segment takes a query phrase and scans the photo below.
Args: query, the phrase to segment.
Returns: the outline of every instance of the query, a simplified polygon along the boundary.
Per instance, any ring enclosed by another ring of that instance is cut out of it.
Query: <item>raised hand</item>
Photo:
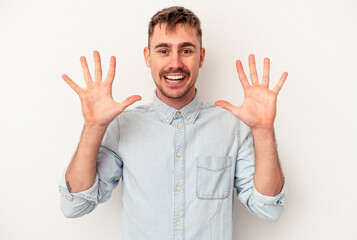
[[[245,74],[240,60],[235,61],[240,81],[244,90],[245,99],[241,106],[237,107],[226,101],[222,100],[216,102],[215,105],[222,107],[230,111],[234,115],[241,120],[253,130],[261,129],[262,130],[272,130],[274,126],[274,122],[276,114],[276,106],[277,96],[287,77],[288,73],[284,72],[276,86],[271,91],[269,88],[269,78],[270,62],[269,58],[264,58],[264,65],[262,83],[259,83],[256,68],[254,55],[252,53],[249,57],[249,62],[250,74],[252,85],[250,85]]]
[[[80,59],[86,85],[85,89],[80,87],[64,73],[62,77],[69,86],[79,95],[81,102],[82,113],[85,121],[85,125],[105,127],[109,125],[109,124],[116,116],[124,111],[126,107],[141,99],[140,95],[134,95],[129,97],[121,103],[115,102],[112,97],[112,85],[115,74],[116,60],[114,56],[111,57],[109,70],[106,79],[102,82],[102,73],[100,56],[98,51],[93,51],[95,67],[95,80],[93,81],[87,65],[86,58],[82,56]]]

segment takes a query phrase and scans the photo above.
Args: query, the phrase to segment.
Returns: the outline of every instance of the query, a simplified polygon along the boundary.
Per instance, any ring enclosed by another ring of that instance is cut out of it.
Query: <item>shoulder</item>
[[[234,128],[239,132],[237,133],[242,133],[244,136],[250,133],[250,128],[242,121],[238,118],[234,116],[231,112],[221,107],[207,103],[202,103],[200,117],[202,117],[202,119],[207,119],[207,120],[215,122],[222,125],[222,127],[234,126]]]
[[[139,105],[133,108],[126,109],[125,111],[118,115],[118,117],[127,117],[133,115],[143,115],[152,112],[154,112],[154,109],[151,103],[147,104],[145,104]]]
[[[220,119],[223,121],[229,121],[233,123],[237,123],[240,120],[234,116],[231,112],[221,107],[208,103],[201,103],[201,111],[200,115],[201,115],[204,117],[213,118],[218,120]]]
[[[149,104],[145,104],[139,105],[133,108],[126,109],[123,113],[126,114],[142,114],[152,111],[154,111],[154,109],[152,105],[152,103],[147,103]]]
[[[224,132],[237,133],[240,124],[240,120],[234,116],[231,112],[225,109],[218,106],[207,103],[202,103],[201,106],[201,110],[196,122],[200,124],[198,125],[204,128],[206,127],[210,128],[215,129],[216,132]]]
[[[153,107],[151,103],[147,104],[144,104],[136,106],[137,107],[127,109],[116,117],[116,121],[118,122],[118,125],[122,125],[123,122],[127,122],[128,123],[132,122],[133,124],[134,122],[136,123],[141,120],[143,120],[148,117],[152,117],[155,112]]]

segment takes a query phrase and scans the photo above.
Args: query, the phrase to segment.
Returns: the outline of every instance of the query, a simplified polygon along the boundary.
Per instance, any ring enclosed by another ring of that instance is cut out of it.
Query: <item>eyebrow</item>
[[[189,42],[182,42],[184,43],[180,43],[179,46],[179,47],[183,48],[181,47],[189,47],[190,46],[195,48],[196,50],[196,47],[193,43]]]
[[[156,44],[155,49],[162,47],[166,47],[166,48],[170,47],[170,45],[166,43],[161,43],[157,45]]]
[[[179,48],[186,47],[190,46],[195,48],[196,50],[196,46],[193,43],[189,42],[181,42],[183,43],[179,43],[178,46]],[[156,44],[155,49],[162,47],[164,47],[168,48],[172,46],[172,44],[166,43],[161,43],[157,45]]]

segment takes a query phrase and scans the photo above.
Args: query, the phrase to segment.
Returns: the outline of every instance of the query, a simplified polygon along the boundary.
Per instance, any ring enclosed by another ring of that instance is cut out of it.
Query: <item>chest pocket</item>
[[[229,194],[230,188],[230,176],[232,161],[232,157],[228,156],[201,156],[197,158],[197,168],[196,191],[197,197],[201,199],[222,199],[226,198]]]

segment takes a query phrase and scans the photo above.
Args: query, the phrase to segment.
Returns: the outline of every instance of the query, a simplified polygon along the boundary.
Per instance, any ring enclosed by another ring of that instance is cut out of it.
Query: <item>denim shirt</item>
[[[276,221],[282,212],[285,195],[285,183],[281,192],[275,196],[265,196],[257,191],[253,183],[255,163],[253,140],[250,128],[228,111],[220,107],[201,103],[197,93],[195,97],[188,105],[179,110],[171,107],[160,101],[154,93],[153,103],[127,110],[115,118],[109,125],[105,134],[99,151],[95,182],[88,190],[71,194],[66,187],[64,170],[59,186],[61,197],[61,210],[66,217],[78,217],[90,213],[98,204],[106,201],[110,198],[112,191],[122,178],[122,227],[124,240],[146,240],[150,239],[161,240],[232,240],[232,225],[233,199],[235,193],[251,213],[267,220]]]

